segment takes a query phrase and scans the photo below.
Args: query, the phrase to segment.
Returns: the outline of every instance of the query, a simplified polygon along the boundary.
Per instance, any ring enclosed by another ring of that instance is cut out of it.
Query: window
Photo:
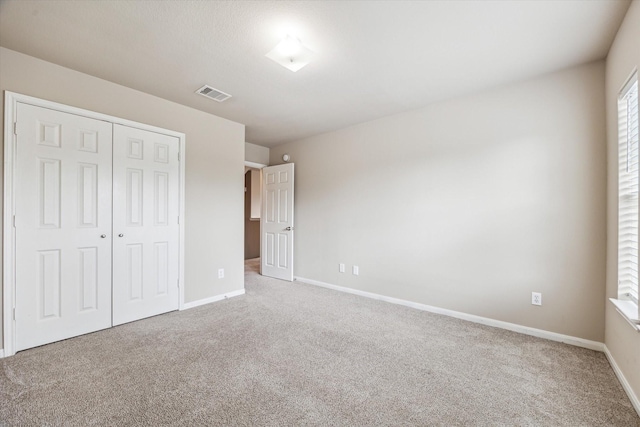
[[[638,234],[639,200],[638,194],[640,174],[639,176],[638,87],[638,80],[636,72],[621,91],[618,103],[619,174],[618,191],[619,196],[618,215],[618,300],[633,301],[637,306],[638,302]]]

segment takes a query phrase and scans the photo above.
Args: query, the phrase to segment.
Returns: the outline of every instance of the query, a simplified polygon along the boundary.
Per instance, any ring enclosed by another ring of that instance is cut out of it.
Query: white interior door
[[[179,157],[179,138],[114,124],[113,173],[113,324],[116,325],[178,309],[179,305]]]
[[[261,224],[261,274],[267,276],[290,281],[293,281],[293,253],[294,231],[294,164],[285,164],[262,168],[263,180],[263,190]]]
[[[17,134],[15,178],[16,276],[15,315],[16,351],[111,327],[111,273],[112,123],[101,121],[39,107],[17,103]]]

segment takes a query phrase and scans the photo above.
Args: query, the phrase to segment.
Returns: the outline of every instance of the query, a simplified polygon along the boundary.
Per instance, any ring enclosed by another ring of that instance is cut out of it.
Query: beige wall
[[[604,62],[598,62],[494,90],[271,148],[271,164],[281,163],[282,153],[289,153],[296,166],[296,212],[295,275],[319,281],[602,342],[604,337],[606,162],[604,91]],[[531,306],[531,291],[543,292],[543,307]],[[354,263],[360,267],[360,276],[349,274]],[[347,263],[347,273],[338,273],[338,263]]]
[[[608,212],[607,271],[606,298],[617,298],[617,220],[618,194],[617,189],[618,173],[617,110],[617,98],[620,90],[634,69],[640,68],[640,2],[636,0],[632,4],[610,50],[606,64],[606,100],[608,155]],[[606,305],[606,322],[605,343],[633,390],[636,396],[640,398],[640,333],[635,332],[607,300]]]
[[[245,143],[245,161],[247,161],[264,165],[269,165],[269,148],[260,146],[253,144],[249,143]]]
[[[185,133],[186,137],[186,208],[185,301],[190,302],[244,288],[243,255],[243,192],[244,126],[212,115],[12,51],[0,47],[0,89],[20,93]],[[225,279],[217,279],[217,268],[225,268]]]

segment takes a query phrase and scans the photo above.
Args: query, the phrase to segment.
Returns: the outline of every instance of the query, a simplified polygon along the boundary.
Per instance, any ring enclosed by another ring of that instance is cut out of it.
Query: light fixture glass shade
[[[289,35],[287,35],[275,48],[265,55],[267,57],[288,69],[295,72],[310,63],[313,52],[303,45],[300,40]]]
[[[280,42],[276,47],[279,53],[284,56],[294,56],[300,52],[303,48],[302,44],[299,39],[293,37],[288,34],[285,39]]]

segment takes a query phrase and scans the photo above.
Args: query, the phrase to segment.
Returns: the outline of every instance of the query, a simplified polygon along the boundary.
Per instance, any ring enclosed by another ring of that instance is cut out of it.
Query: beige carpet
[[[574,426],[640,426],[640,421],[602,353],[592,351],[311,286],[263,278],[256,274],[257,261],[249,261],[246,276],[246,295],[182,312],[176,312],[22,352],[0,361],[0,424],[10,426],[68,425],[73,426],[243,425],[294,426],[304,425],[341,426],[501,425]]]

